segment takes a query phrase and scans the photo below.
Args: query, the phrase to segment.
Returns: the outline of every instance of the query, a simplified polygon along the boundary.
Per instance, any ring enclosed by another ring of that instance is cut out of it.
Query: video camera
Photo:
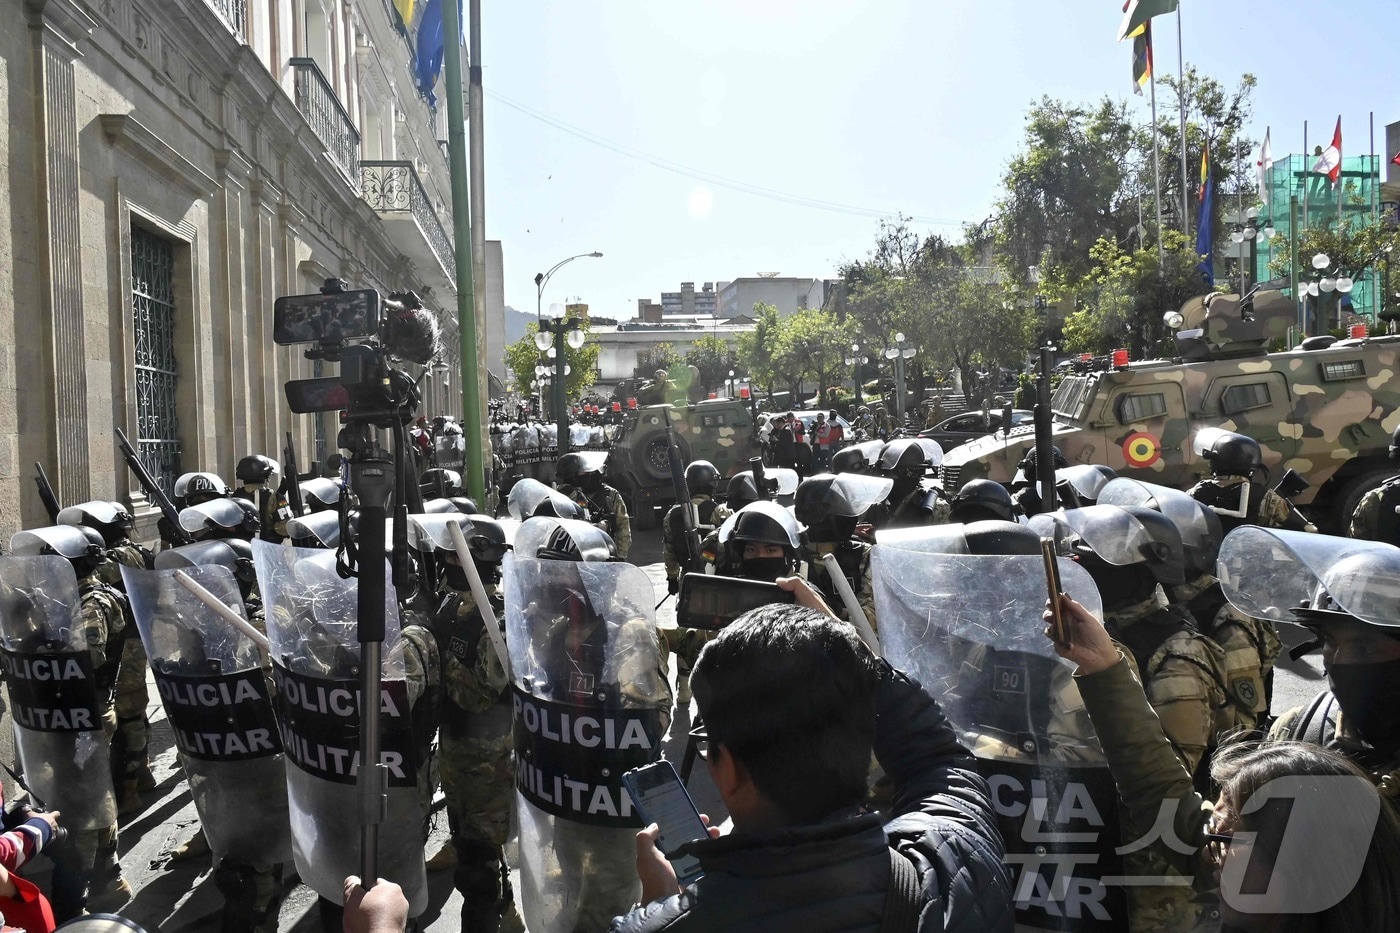
[[[305,351],[305,357],[340,363],[340,373],[336,376],[287,381],[285,390],[290,409],[294,414],[344,410],[351,416],[386,422],[415,409],[420,398],[415,380],[390,364],[396,360],[428,365],[438,352],[440,328],[436,318],[413,292],[394,293],[382,300],[376,289],[347,290],[339,279],[328,279],[319,294],[278,297],[274,304],[274,343],[285,346],[314,342],[315,347]]]

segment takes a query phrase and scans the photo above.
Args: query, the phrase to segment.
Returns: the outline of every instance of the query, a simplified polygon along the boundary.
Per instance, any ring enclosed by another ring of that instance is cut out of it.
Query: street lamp
[[[537,274],[534,279],[537,289],[537,322],[542,321],[542,293],[550,278],[563,266],[570,262],[579,258],[601,258],[603,253],[595,251],[588,253],[578,254],[567,258],[557,263],[546,272]]]
[[[900,332],[895,335],[896,346],[887,348],[884,352],[885,357],[893,362],[896,382],[896,397],[895,402],[896,420],[902,427],[904,420],[905,398],[905,369],[906,361],[913,358],[917,352],[916,348],[909,346],[905,343],[905,334]]]
[[[851,343],[850,352],[845,356],[844,361],[847,366],[853,367],[854,400],[857,410],[862,406],[861,367],[869,362],[869,358],[862,355],[860,346],[856,343]]]
[[[576,350],[582,347],[586,338],[581,328],[582,319],[565,316],[541,321],[534,338],[536,346],[553,362],[546,364],[547,374],[543,377],[547,382],[552,379],[554,415],[558,431],[557,452],[560,457],[568,452],[568,413],[566,397],[567,376],[572,372],[567,363],[567,347]]]

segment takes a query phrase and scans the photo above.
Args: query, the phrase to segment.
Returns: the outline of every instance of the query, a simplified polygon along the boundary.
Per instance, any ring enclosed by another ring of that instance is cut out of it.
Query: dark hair
[[[1339,848],[1362,842],[1345,824],[1361,808],[1338,799],[1322,813],[1314,807],[1299,807],[1291,798],[1271,796],[1239,817],[1243,829],[1255,834],[1251,868],[1258,863],[1266,878],[1277,870],[1288,874],[1269,884],[1333,893],[1333,899],[1342,892],[1324,876],[1330,866],[1347,863],[1350,857]],[[1276,933],[1352,933],[1356,931],[1386,929],[1400,913],[1400,820],[1391,800],[1378,799],[1379,810],[1360,872],[1353,886],[1333,905],[1317,912],[1280,914],[1271,928]],[[1378,793],[1370,777],[1346,756],[1311,743],[1274,741],[1260,744],[1240,743],[1223,746],[1211,762],[1211,777],[1222,785],[1221,800],[1239,815],[1254,795],[1277,778],[1355,779],[1348,787],[1374,800]],[[1289,822],[1302,820],[1300,827],[1308,842],[1304,865],[1294,851],[1280,864],[1279,855]],[[1319,784],[1315,793],[1335,797],[1334,785]]]
[[[874,695],[874,658],[849,626],[812,609],[778,603],[753,610],[724,628],[701,652],[690,681],[712,745],[723,745],[747,770],[759,791],[792,823],[814,822],[844,807],[858,805],[866,796],[868,770],[875,728]]]

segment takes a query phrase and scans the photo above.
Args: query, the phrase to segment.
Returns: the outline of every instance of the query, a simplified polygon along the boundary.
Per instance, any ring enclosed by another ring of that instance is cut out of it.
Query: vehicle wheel
[[[1377,465],[1366,470],[1349,481],[1334,500],[1332,508],[1326,513],[1319,516],[1324,523],[1320,530],[1326,533],[1343,536],[1348,534],[1351,517],[1360,501],[1366,493],[1379,486],[1397,472],[1393,466]]]
[[[638,448],[635,455],[635,466],[639,475],[644,478],[659,482],[669,483],[671,479],[669,456],[669,440],[667,434],[661,433],[646,439]],[[677,438],[677,445],[680,451],[682,463],[688,463],[690,458],[688,447],[684,439]]]

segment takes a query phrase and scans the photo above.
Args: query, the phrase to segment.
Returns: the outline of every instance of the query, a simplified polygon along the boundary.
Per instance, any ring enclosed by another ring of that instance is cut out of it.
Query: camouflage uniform
[[[123,654],[116,683],[115,710],[117,732],[113,735],[112,760],[120,813],[124,815],[141,808],[139,793],[156,787],[148,762],[149,722],[146,713],[149,702],[147,683],[148,658],[139,634],[133,627],[123,642]],[[110,586],[123,589],[120,565],[146,570],[154,567],[154,555],[147,549],[129,540],[124,540],[108,550],[109,559],[96,570],[99,579]]]
[[[1293,514],[1290,504],[1271,489],[1240,476],[1221,476],[1203,479],[1188,491],[1189,495],[1205,505],[1234,511],[1238,509],[1241,485],[1248,483],[1251,488],[1246,500],[1246,517],[1242,518],[1217,513],[1226,532],[1246,523],[1268,528],[1282,528],[1287,526]],[[1317,530],[1309,526],[1308,530]]]
[[[1104,610],[1104,623],[1114,638],[1130,650],[1130,660],[1139,676],[1149,704],[1156,713],[1162,729],[1187,772],[1194,774],[1217,732],[1219,712],[1228,705],[1219,673],[1224,664],[1223,652],[1213,641],[1198,633],[1184,612],[1169,607],[1160,586],[1149,599],[1116,611]],[[1132,931],[1169,933],[1190,928],[1196,912],[1189,886],[1134,886],[1128,890]],[[1128,876],[1155,877],[1168,873],[1173,856],[1159,843],[1125,854],[1124,863]],[[1128,842],[1137,837],[1131,834],[1123,841]]]
[[[418,611],[404,607],[401,611],[401,631],[406,689],[408,695],[418,768],[417,784],[422,800],[425,823],[423,828],[425,839],[427,830],[426,818],[431,811],[434,783],[431,778],[432,768],[432,738],[438,727],[442,676],[438,646],[431,629]]]
[[[807,575],[809,582],[819,589],[833,610],[843,619],[847,619],[846,607],[820,558],[833,553],[851,586],[871,628],[878,632],[878,625],[876,620],[870,561],[871,545],[851,540],[837,544],[817,543],[813,547]]]
[[[498,921],[515,928],[521,926],[508,881],[502,849],[509,835],[514,791],[512,713],[509,690],[510,678],[498,657],[472,594],[450,592],[436,612],[435,627],[442,664],[443,703],[440,736],[440,773],[449,819],[451,842],[457,856],[454,886],[464,895],[462,930],[493,930]],[[503,601],[496,595],[492,601],[497,619],[503,619]]]
[[[1368,773],[1379,789],[1381,797],[1389,802],[1393,808],[1400,809],[1400,748],[1379,749],[1367,744],[1351,727],[1335,701],[1329,703],[1330,691],[1325,691],[1308,704],[1289,710],[1276,720],[1269,732],[1269,740],[1306,741],[1320,739],[1323,746],[1343,754]],[[1321,718],[1315,723],[1309,723],[1309,714]]]
[[[682,702],[688,702],[689,695],[687,680],[697,658],[706,643],[714,638],[717,633],[713,631],[680,627],[661,628],[669,652],[674,653],[677,659],[678,692]],[[705,542],[731,513],[724,505],[717,503],[710,495],[699,494],[692,496],[691,503],[700,515],[697,524],[701,542],[701,560],[712,565],[714,551],[718,548],[717,539],[708,552],[711,556],[707,560]],[[683,570],[677,546],[683,532],[683,520],[680,505],[674,505],[668,510],[663,523],[663,556],[668,582],[674,581],[677,587]]]
[[[580,487],[564,485],[559,487],[560,491],[589,512],[590,521],[604,529],[613,539],[617,546],[617,553],[621,559],[626,560],[630,550],[631,539],[630,520],[624,498],[617,490],[606,484],[600,484],[595,490],[587,491]]]
[[[70,844],[55,850],[52,900],[55,916],[60,922],[80,914],[86,909],[89,896],[130,895],[130,888],[123,879],[117,855],[118,827],[115,822],[107,828],[69,832]],[[128,632],[125,598],[116,590],[102,581],[100,568],[79,581],[83,632],[97,681],[101,720],[109,741],[116,731],[117,718],[113,705],[113,693],[122,659],[123,641],[129,637],[139,639],[134,632]]]
[[[1219,725],[1227,731],[1232,728],[1255,729],[1264,725],[1270,706],[1273,666],[1282,646],[1273,623],[1266,619],[1256,619],[1243,615],[1233,608],[1225,598],[1218,580],[1211,574],[1203,574],[1192,581],[1172,588],[1172,602],[1190,612],[1200,630],[1224,650],[1224,679],[1230,706],[1223,714]],[[1232,712],[1233,720],[1226,718]]]
[[[1354,538],[1378,541],[1400,546],[1400,475],[1390,479],[1378,487],[1367,492],[1358,503],[1350,519],[1349,535]]]

